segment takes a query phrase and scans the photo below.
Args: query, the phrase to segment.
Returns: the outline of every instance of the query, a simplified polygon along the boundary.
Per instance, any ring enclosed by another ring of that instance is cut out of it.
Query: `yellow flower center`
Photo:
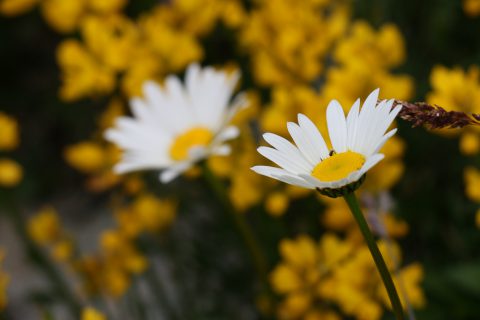
[[[202,127],[195,127],[182,134],[178,135],[171,145],[170,150],[170,155],[173,160],[177,161],[181,161],[187,159],[189,151],[192,147],[199,146],[205,146],[211,141],[213,137],[213,133],[209,129]]]
[[[347,177],[351,173],[360,169],[363,165],[365,161],[365,157],[358,153],[350,151],[339,153],[340,154],[335,154],[317,164],[313,170],[311,175],[322,181],[326,182],[339,180]]]

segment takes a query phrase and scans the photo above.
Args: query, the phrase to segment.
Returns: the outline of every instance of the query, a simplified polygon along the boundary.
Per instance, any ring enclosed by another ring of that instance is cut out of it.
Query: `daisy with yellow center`
[[[338,189],[353,184],[361,179],[367,171],[383,159],[384,155],[379,153],[380,149],[390,137],[395,134],[396,128],[385,133],[401,109],[401,105],[392,110],[393,100],[382,101],[377,105],[379,90],[377,89],[370,94],[360,109],[360,99],[354,103],[346,117],[340,104],[335,100],[331,101],[327,109],[327,125],[332,147],[330,151],[316,125],[303,114],[298,114],[298,124],[290,122],[286,125],[295,145],[278,135],[270,133],[263,134],[265,139],[272,147],[262,147],[258,148],[259,153],[278,165],[280,168],[265,166],[256,166],[251,169],[258,173],[297,186],[313,189],[323,190]]]
[[[230,152],[230,147],[224,142],[236,137],[239,132],[235,126],[229,126],[230,121],[240,107],[244,105],[245,99],[241,94],[230,104],[231,96],[239,78],[238,73],[230,74],[207,67],[202,70],[198,64],[192,64],[187,68],[184,86],[176,76],[167,77],[162,87],[151,81],[145,83],[143,87],[143,98],[135,98],[131,100],[131,108],[134,117],[120,117],[116,122],[116,127],[108,130],[105,135],[108,140],[118,145],[124,152],[121,162],[115,166],[115,172],[120,173],[150,169],[161,169],[160,180],[165,183],[170,181],[202,159],[207,158],[210,154],[225,155]]]
[[[404,320],[403,308],[391,276],[384,260],[366,221],[354,193],[363,180],[366,172],[383,159],[384,155],[378,152],[386,141],[395,134],[396,129],[386,132],[401,109],[401,105],[392,109],[394,100],[384,100],[377,104],[379,93],[378,88],[368,96],[361,109],[359,99],[354,103],[346,118],[342,106],[335,100],[331,101],[327,108],[327,126],[332,147],[330,151],[316,126],[304,115],[298,114],[298,124],[290,122],[286,126],[296,146],[282,137],[269,133],[264,134],[264,138],[274,148],[266,147],[261,147],[257,150],[264,156],[281,167],[257,166],[252,168],[255,172],[294,185],[317,190],[322,194],[332,197],[343,196],[351,211],[368,246],[386,289],[397,320]]]

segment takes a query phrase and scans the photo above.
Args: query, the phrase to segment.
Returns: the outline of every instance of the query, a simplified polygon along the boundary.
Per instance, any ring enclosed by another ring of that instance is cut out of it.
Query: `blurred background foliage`
[[[0,2],[0,151],[0,191],[3,214],[3,270],[0,283],[9,298],[0,296],[4,319],[173,319],[392,319],[367,262],[362,244],[344,206],[307,192],[268,181],[250,172],[249,167],[262,161],[255,151],[264,130],[284,135],[286,121],[294,120],[298,112],[306,113],[321,126],[328,100],[337,98],[347,109],[358,96],[363,99],[374,87],[380,87],[384,97],[436,103],[445,108],[480,113],[480,37],[480,1],[423,0],[305,1],[170,1],[4,0]],[[446,132],[433,132],[398,121],[399,136],[386,149],[387,159],[369,177],[361,194],[367,211],[384,211],[388,239],[395,238],[394,251],[401,251],[391,269],[400,268],[398,259],[403,261],[407,291],[418,319],[478,319],[480,288],[480,131],[470,128]],[[149,78],[160,82],[170,73],[182,75],[186,66],[193,61],[242,71],[241,89],[246,91],[252,105],[235,120],[243,134],[234,144],[235,154],[225,159],[209,158],[210,168],[226,182],[228,194],[236,209],[246,215],[265,251],[270,267],[269,290],[261,290],[239,239],[232,231],[231,221],[221,215],[222,208],[195,170],[170,184],[161,186],[154,172],[117,177],[110,171],[119,151],[102,140],[102,131],[113,124],[114,118],[128,111],[128,99],[141,93],[141,83]],[[337,253],[350,258],[348,266],[331,265],[334,275],[317,287],[317,281],[302,278]],[[345,290],[333,296],[332,282]],[[360,281],[354,289],[345,284]],[[24,264],[35,266],[25,271]]]

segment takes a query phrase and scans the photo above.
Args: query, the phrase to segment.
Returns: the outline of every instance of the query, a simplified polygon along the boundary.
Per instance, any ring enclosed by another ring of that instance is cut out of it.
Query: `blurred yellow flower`
[[[84,173],[91,173],[99,170],[106,165],[106,155],[105,151],[99,144],[92,142],[87,141],[72,145],[66,148],[65,152],[65,156],[66,160],[71,166],[80,171]]]
[[[266,86],[280,85],[287,86],[300,83],[307,83],[319,76],[323,67],[322,60],[334,42],[345,30],[349,15],[349,11],[342,1],[334,3],[329,1],[316,2],[310,1],[293,2],[286,0],[279,1],[258,1],[255,5],[249,19],[245,21],[241,31],[240,42],[251,55],[253,72],[255,79],[259,85]],[[322,34],[320,42],[318,36]]]
[[[480,170],[477,169],[473,167],[465,167],[464,171],[465,191],[467,196],[472,200],[478,203],[480,203]]]
[[[100,271],[101,272],[100,276],[102,289],[108,294],[114,297],[119,297],[123,295],[127,291],[131,284],[131,279],[129,275],[123,270],[114,266],[115,265],[111,265]]]
[[[85,9],[85,0],[41,0],[41,7],[42,13],[45,19],[52,28],[61,33],[66,33],[73,32],[79,24]]]
[[[107,230],[102,233],[100,242],[101,242],[102,253],[107,260],[108,264],[114,265],[123,269],[128,272],[136,274],[143,272],[147,268],[148,262],[119,230]]]
[[[480,149],[480,131],[473,128],[470,128],[473,130],[467,130],[461,135],[460,140],[460,151],[465,155],[474,155],[479,153]]]
[[[91,307],[87,307],[83,309],[82,313],[81,320],[106,320],[107,318],[102,313]]]
[[[390,73],[390,69],[397,67],[405,60],[405,46],[403,38],[397,27],[392,24],[385,24],[377,31],[364,21],[358,21],[353,23],[348,34],[340,40],[334,50],[334,58],[336,62],[336,66],[329,68],[326,72],[327,81],[322,88],[322,95],[326,100],[337,99],[343,105],[351,105],[358,97],[365,98],[374,88],[382,88],[382,96],[387,98],[394,97],[401,100],[406,100],[413,95],[413,79],[406,75]]]
[[[478,0],[464,0],[462,1],[463,9],[468,16],[474,17],[478,16],[480,13],[480,1]]]
[[[55,243],[52,248],[52,257],[56,260],[60,262],[68,262],[72,256],[73,254],[74,248],[72,243],[70,239],[61,239]]]
[[[385,155],[385,159],[381,162],[369,172],[369,177],[362,186],[362,190],[368,190],[369,192],[376,193],[391,189],[400,179],[403,175],[404,171],[403,156],[405,149],[405,142],[400,137],[394,136],[386,142],[380,151]]]
[[[121,15],[111,15],[106,17],[96,16],[88,16],[82,20],[81,29],[84,42],[90,53],[96,58],[99,63],[107,68],[116,72],[125,70],[133,62],[134,54],[138,42],[139,32],[134,24],[134,22]]]
[[[289,203],[289,198],[287,194],[283,192],[275,192],[271,194],[270,194],[265,201],[265,207],[267,212],[273,216],[280,216],[284,214],[288,207]]]
[[[57,211],[52,207],[46,206],[29,218],[27,225],[28,234],[37,245],[45,247],[48,251],[52,258],[59,262],[65,263],[70,262],[73,257],[74,251],[74,244],[71,238],[62,226]]]
[[[123,101],[118,97],[113,97],[109,102],[106,108],[98,118],[98,126],[100,131],[102,132],[108,128],[114,125],[115,120],[119,117],[125,113],[125,109]]]
[[[1,0],[0,3],[0,14],[8,16],[15,16],[26,12],[27,11],[31,10],[40,0]]]
[[[250,170],[250,167],[260,161],[262,161],[256,151],[256,141],[244,124],[242,126],[242,134],[233,144],[233,152],[222,160],[218,159],[220,157],[214,157],[208,164],[213,164],[212,169],[217,173],[229,178],[231,183],[228,191],[230,199],[237,210],[243,212],[252,207],[260,203],[273,188],[277,183],[273,181],[268,181],[262,178]]]
[[[7,296],[7,286],[9,285],[10,279],[9,275],[2,270],[0,270],[0,311],[5,309],[6,306],[8,301]],[[4,260],[5,256],[5,251],[2,249],[0,249],[0,265],[3,265]]]
[[[167,227],[172,223],[176,215],[176,204],[171,201],[158,199],[152,195],[143,195],[136,199],[132,206],[132,209],[136,218],[142,224],[144,229],[151,232],[158,231]]]
[[[119,230],[113,229],[102,232],[100,239],[100,246],[101,250],[98,255],[82,259],[77,264],[77,268],[84,276],[86,289],[90,292],[103,292],[117,298],[123,295],[130,286],[132,276],[144,272],[148,266],[148,260],[138,251],[134,245],[126,235]]]
[[[15,119],[0,111],[0,150],[10,150],[14,149],[18,146],[19,142],[19,130],[17,122]]]
[[[277,85],[272,92],[272,100],[265,108],[263,112],[260,116],[260,123],[263,131],[272,132],[281,135],[288,135],[286,123],[289,121],[295,121],[298,113],[304,114],[311,119],[317,126],[321,133],[327,140],[327,144],[329,144],[326,121],[326,109],[327,101],[320,95],[311,88],[304,86],[282,87]]]
[[[57,59],[62,71],[62,85],[60,89],[60,97],[66,101],[72,101],[87,96],[93,96],[101,94],[107,94],[113,91],[115,84],[114,71],[100,64],[80,42],[75,40],[66,40],[57,47]]]
[[[241,24],[245,22],[247,18],[247,13],[246,13],[241,1],[233,0],[226,0],[228,1],[223,0],[218,2],[220,6],[220,11],[219,16],[226,26],[233,28],[237,28],[241,26]]]
[[[12,160],[5,158],[0,158],[0,186],[7,187],[13,187],[17,185],[21,180],[23,176],[23,170],[21,166],[16,162]]]
[[[200,61],[203,57],[203,49],[193,35],[189,33],[183,32],[165,23],[160,14],[156,14],[156,12],[160,13],[164,11],[152,11],[154,12],[141,18],[139,23],[142,33],[144,42],[152,51],[155,56],[168,71],[178,72],[183,69],[189,64],[195,61]],[[170,48],[177,48],[173,53]]]
[[[424,279],[424,274],[423,267],[418,263],[413,263],[409,265],[404,267],[398,274],[393,276],[393,280],[397,288],[400,288],[400,299],[403,305],[406,306],[406,296],[409,300],[413,307],[418,308],[424,307],[426,303],[426,299],[422,289],[419,284]],[[383,301],[384,305],[391,308],[390,301],[383,285],[378,287],[380,297]]]
[[[326,197],[322,197],[322,201],[324,201],[327,206],[321,216],[321,221],[323,225],[332,230],[337,231],[345,231],[350,229],[355,226],[355,222],[347,205],[346,202],[339,199],[333,199]]]
[[[352,241],[356,241],[361,238],[359,231],[346,203],[338,199],[330,199],[326,197],[322,197],[323,201],[327,206],[320,219],[323,225],[329,229],[340,232],[345,232]],[[391,237],[396,238],[400,238],[406,235],[409,230],[408,224],[403,220],[389,212],[378,212],[375,219],[387,233]],[[370,221],[373,219],[366,219]],[[365,212],[369,212],[366,209]]]
[[[282,297],[277,310],[278,319],[317,319],[313,316],[324,314],[327,319],[337,319],[341,318],[335,312],[337,306],[342,314],[350,316],[356,319],[377,320],[381,318],[384,312],[382,305],[389,307],[385,291],[379,276],[376,271],[368,249],[363,242],[351,242],[347,240],[343,240],[332,234],[326,233],[317,244],[309,236],[302,235],[292,240],[282,240],[280,244],[280,252],[282,260],[274,269],[269,277],[273,290]],[[403,288],[411,304],[415,307],[422,307],[425,303],[425,298],[419,282],[423,279],[423,269],[417,262],[402,269],[394,278],[399,286],[398,280],[402,282],[399,287]],[[399,248],[396,244],[392,243],[389,250],[385,242],[379,242],[380,250],[384,253],[393,253],[394,257],[387,255],[387,264],[392,270],[398,266],[401,258]],[[319,305],[326,306],[332,306],[319,309]]]
[[[427,102],[431,104],[436,104],[448,110],[453,110],[462,111],[468,113],[478,113],[480,110],[480,69],[476,66],[470,66],[466,72],[459,67],[455,67],[451,69],[438,65],[433,68],[430,76],[430,80],[432,87],[432,91],[427,94]]]
[[[369,65],[362,61],[357,61],[348,66],[342,65],[330,68],[326,73],[327,81],[324,87],[322,87],[322,95],[326,100],[337,99],[342,105],[347,106],[352,104],[358,97],[365,98],[374,88],[382,88],[382,97],[389,98],[394,97],[400,100],[406,100],[413,95],[413,78],[405,75],[397,75],[391,74],[386,70],[381,68],[372,70]]]
[[[88,4],[89,8],[98,13],[104,14],[116,12],[122,9],[127,4],[128,0],[86,0],[87,4]]]
[[[37,243],[41,245],[46,245],[51,243],[57,240],[61,235],[62,231],[59,219],[56,211],[53,207],[47,206],[49,207],[45,207],[29,219],[27,227],[30,237]]]
[[[343,38],[335,49],[334,54],[334,58],[343,65],[356,64],[361,61],[367,65],[371,71],[375,72],[375,68],[389,68],[396,67],[405,60],[405,46],[403,38],[400,32],[396,26],[392,24],[385,24],[376,32],[366,21],[358,21],[353,24],[347,37]]]

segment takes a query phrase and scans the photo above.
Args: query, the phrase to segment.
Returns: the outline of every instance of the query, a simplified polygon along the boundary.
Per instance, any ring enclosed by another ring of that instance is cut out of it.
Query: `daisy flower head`
[[[342,107],[337,100],[332,100],[327,107],[327,126],[332,148],[328,149],[327,144],[318,129],[312,121],[303,114],[298,114],[298,123],[288,122],[287,127],[295,145],[286,139],[271,133],[266,133],[262,136],[273,147],[259,147],[257,151],[280,167],[260,166],[251,167],[255,172],[293,185],[311,189],[316,189],[321,193],[331,197],[337,197],[353,191],[362,183],[366,172],[385,157],[379,151],[386,141],[395,134],[396,129],[386,132],[401,109],[399,105],[392,110],[393,100],[384,100],[378,103],[379,89],[375,89],[367,98],[360,109],[360,99],[354,103],[346,118]]]
[[[105,135],[106,139],[115,144],[123,151],[122,159],[113,169],[118,173],[123,173],[141,170],[154,169],[161,170],[160,179],[163,183],[167,183],[190,168],[197,162],[212,154],[219,155],[226,155],[230,153],[230,147],[225,142],[238,136],[239,132],[238,128],[229,124],[234,115],[246,102],[244,95],[240,94],[231,102],[232,94],[239,78],[239,72],[232,74],[214,69],[210,67],[201,68],[198,64],[192,64],[187,68],[184,85],[177,76],[168,76],[165,80],[164,85],[160,86],[152,81],[147,81],[143,86],[143,98],[133,98],[130,102],[133,117],[121,117],[116,120],[115,127],[106,131]]]

